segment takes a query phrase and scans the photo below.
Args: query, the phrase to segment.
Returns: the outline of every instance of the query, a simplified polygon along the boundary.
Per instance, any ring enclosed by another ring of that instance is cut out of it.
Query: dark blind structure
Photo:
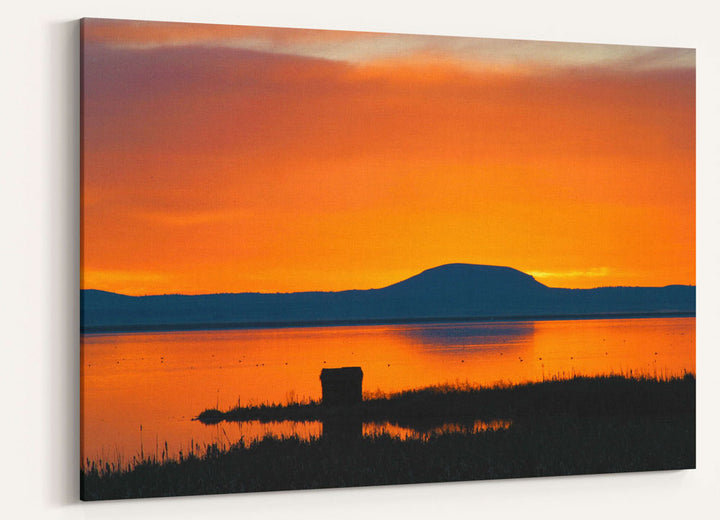
[[[320,376],[322,388],[322,403],[328,405],[343,405],[345,406],[358,404],[362,402],[362,385],[363,373],[361,367],[344,367],[340,368],[322,369]]]

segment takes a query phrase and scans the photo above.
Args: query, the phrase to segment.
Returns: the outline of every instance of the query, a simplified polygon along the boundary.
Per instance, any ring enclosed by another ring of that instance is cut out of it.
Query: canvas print
[[[81,498],[88,500],[494,479],[694,468],[695,462],[695,51],[690,49],[92,19],[81,20]]]

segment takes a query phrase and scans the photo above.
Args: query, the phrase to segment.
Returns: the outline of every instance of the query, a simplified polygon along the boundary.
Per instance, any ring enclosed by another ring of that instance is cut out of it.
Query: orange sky
[[[529,273],[547,285],[567,287],[695,284],[695,71],[693,50],[180,24],[140,23],[84,20],[82,235],[83,287],[131,294],[300,291],[382,287],[443,263],[459,262],[510,266]]]

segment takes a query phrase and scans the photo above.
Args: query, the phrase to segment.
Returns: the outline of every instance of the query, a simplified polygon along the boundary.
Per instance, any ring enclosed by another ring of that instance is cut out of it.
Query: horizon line
[[[129,294],[95,288],[80,288],[80,291],[95,291],[129,297],[183,296],[239,295],[243,294],[264,295],[283,295],[317,293],[338,293],[358,291],[375,291],[382,290],[402,282],[409,280],[429,271],[445,267],[456,266],[503,268],[517,272],[531,278],[536,282],[549,289],[576,290],[585,291],[589,290],[619,288],[664,288],[676,286],[691,287],[696,287],[696,284],[683,284],[673,283],[662,285],[645,286],[641,285],[608,285],[586,288],[549,286],[539,281],[533,275],[512,267],[488,264],[477,264],[458,262],[442,264],[421,271],[416,274],[385,286],[363,289],[356,288],[336,290],[308,290],[283,292],[279,291],[273,292],[250,291],[187,293],[180,292],[148,294]]]

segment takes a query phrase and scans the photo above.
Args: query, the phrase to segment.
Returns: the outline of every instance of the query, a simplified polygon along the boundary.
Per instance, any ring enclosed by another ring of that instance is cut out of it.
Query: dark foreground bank
[[[421,431],[446,423],[468,424],[477,419],[510,421],[508,429],[452,433],[402,440],[388,436],[327,436],[309,441],[267,438],[248,447],[237,444],[224,452],[211,444],[203,454],[193,454],[176,461],[144,461],[125,469],[95,466],[80,474],[82,498],[87,500],[414,483],[695,468],[695,377],[689,376],[664,380],[622,377],[585,377],[500,388],[432,388],[368,400],[352,412],[353,417],[361,416],[363,421],[385,421]],[[241,408],[228,412],[208,411],[206,420],[330,420],[337,417],[338,411],[312,403],[302,405]]]

